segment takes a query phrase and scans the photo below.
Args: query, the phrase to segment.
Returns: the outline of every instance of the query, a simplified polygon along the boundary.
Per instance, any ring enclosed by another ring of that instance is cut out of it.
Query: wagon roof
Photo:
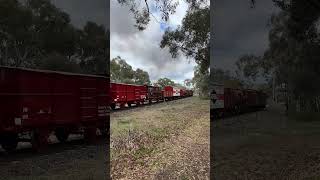
[[[21,70],[23,71],[36,72],[52,74],[58,74],[74,76],[80,76],[93,77],[108,78],[110,78],[105,76],[99,75],[83,74],[79,73],[75,73],[59,71],[45,70],[33,69],[29,68],[17,67],[1,66],[0,67],[0,68],[13,69]]]
[[[132,84],[122,83],[116,82],[112,82],[110,83],[117,84],[126,85],[139,86],[146,86],[144,85]]]

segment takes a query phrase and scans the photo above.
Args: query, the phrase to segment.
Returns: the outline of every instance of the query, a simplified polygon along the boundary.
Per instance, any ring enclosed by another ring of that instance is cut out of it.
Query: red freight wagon
[[[147,86],[141,85],[132,85],[135,86],[135,90],[136,104],[142,104],[146,101],[148,93],[148,89]]]
[[[163,96],[165,100],[169,100],[173,99],[173,87],[171,86],[166,86],[164,87]]]
[[[33,148],[37,148],[40,144],[46,144],[50,132],[54,131],[57,138],[61,141],[65,141],[70,133],[80,133],[84,132],[85,137],[90,139],[94,137],[98,127],[102,132],[106,130],[107,121],[109,116],[108,107],[108,85],[109,81],[107,77],[100,76],[86,75],[51,71],[33,70],[20,68],[0,67],[0,142],[3,148],[7,150],[11,150],[15,149],[19,141],[31,141]],[[19,137],[26,134],[31,138],[23,139]]]
[[[111,103],[110,105],[113,110],[118,102],[120,104],[125,104],[126,102],[126,84],[112,83],[110,83],[111,99]]]
[[[157,101],[157,102],[163,99],[161,88],[156,86],[146,86],[148,89],[147,98],[149,101],[150,104],[153,101]]]
[[[258,106],[258,92],[256,90],[252,90],[248,89],[243,91],[245,98],[245,100],[247,108],[255,107]]]
[[[187,94],[186,95],[186,90],[184,89],[180,89],[180,95],[181,97],[185,97]]]
[[[114,109],[116,105],[116,104],[120,104],[120,106],[125,106],[123,105],[128,104],[130,107],[131,105],[132,104],[136,104],[138,105],[144,102],[146,98],[147,94],[147,87],[146,87],[142,85],[122,84],[123,83],[110,83],[111,95],[111,108]]]
[[[240,112],[240,108],[242,108],[243,102],[243,97],[242,90],[238,89],[226,88],[224,90],[224,110],[227,111],[238,113]]]

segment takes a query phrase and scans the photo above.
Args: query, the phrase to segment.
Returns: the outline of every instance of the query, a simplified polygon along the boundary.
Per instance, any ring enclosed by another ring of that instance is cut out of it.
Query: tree
[[[193,84],[191,79],[185,79],[184,82],[184,86],[190,88],[191,88],[191,87]]]
[[[134,73],[134,83],[137,84],[143,85],[147,84],[145,85],[150,85],[151,83],[148,72],[144,71],[143,70],[138,68]]]
[[[111,80],[115,82],[130,83],[138,84],[142,85],[147,84],[149,85],[151,83],[148,72],[144,71],[143,70],[138,68],[135,72],[132,67],[123,59],[119,56],[117,57],[112,59],[110,63],[110,74]]]
[[[38,66],[41,69],[52,70],[57,71],[76,72],[80,72],[80,65],[75,62],[66,58],[66,57],[56,53],[54,53],[49,55],[42,60]]]
[[[161,87],[170,86],[174,86],[175,85],[174,81],[170,80],[172,79],[166,78],[159,78],[156,83],[156,85],[160,86]]]
[[[207,98],[209,95],[209,85],[210,81],[211,81],[209,72],[207,73],[202,73],[200,69],[200,65],[196,66],[194,72],[194,76],[192,80],[194,85],[195,85],[195,89],[199,94],[200,98],[201,97]]]
[[[294,110],[312,112],[319,112],[320,80],[319,76],[320,74],[319,70],[320,66],[318,59],[320,58],[320,46],[319,42],[320,38],[319,31],[316,26],[316,21],[319,20],[320,13],[310,1],[306,2],[299,0],[288,1],[281,0],[277,1],[273,1],[283,10],[279,13],[272,16],[270,21],[271,29],[269,33],[269,47],[265,52],[262,58],[256,59],[259,65],[260,66],[254,66],[261,69],[266,74],[272,75],[273,82],[274,86],[285,84],[287,92],[287,100],[297,108]],[[253,67],[251,63],[247,63],[243,69]],[[309,83],[311,78],[313,83]]]
[[[182,22],[182,26],[177,28],[176,30],[171,30],[170,26],[165,32],[162,40],[160,44],[160,48],[164,48],[168,47],[171,54],[174,59],[179,55],[179,52],[183,53],[186,57],[190,58],[194,58],[196,63],[200,65],[199,69],[201,73],[205,73],[208,71],[210,63],[209,49],[210,33],[210,10],[209,6],[204,8],[198,9],[188,11]]]
[[[107,74],[109,69],[108,56],[108,31],[105,30],[104,27],[92,22],[87,23],[83,30],[75,28],[70,22],[70,15],[55,7],[50,1],[44,0],[0,0],[0,20],[1,24],[0,31],[0,65],[27,67],[32,68],[48,68],[51,70],[61,70],[62,64],[67,67],[62,69],[70,69],[68,66],[69,63],[80,65],[82,68],[75,68],[78,72],[94,74]],[[57,59],[56,63],[50,60]],[[47,65],[44,63],[50,63]]]

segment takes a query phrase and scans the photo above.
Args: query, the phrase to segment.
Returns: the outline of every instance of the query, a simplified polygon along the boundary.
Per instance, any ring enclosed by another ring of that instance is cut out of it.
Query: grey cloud
[[[241,1],[225,0],[223,1],[217,1],[214,6],[214,16],[212,19],[214,29],[210,32],[213,34],[213,46],[211,54],[211,66],[213,66],[234,71],[235,66],[235,62],[238,58],[240,56],[247,53],[252,53],[258,55],[262,54],[268,45],[268,29],[267,25],[271,14],[277,12],[277,8],[273,4],[271,0],[257,1],[256,7],[253,9],[250,8],[250,1]]]
[[[55,0],[51,0],[57,7],[63,10],[69,14],[71,19],[71,23],[78,27],[80,27],[84,26],[87,21],[92,21],[103,25],[108,29],[109,29],[110,21],[110,7],[109,0]]]

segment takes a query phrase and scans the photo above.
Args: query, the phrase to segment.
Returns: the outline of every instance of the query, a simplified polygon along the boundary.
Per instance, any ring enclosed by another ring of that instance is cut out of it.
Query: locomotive
[[[214,84],[211,93],[211,97],[210,112],[211,119],[214,119],[222,117],[227,114],[238,114],[246,112],[255,111],[260,109],[264,109],[266,106],[267,94],[261,91],[250,89],[228,88],[221,84]]]

